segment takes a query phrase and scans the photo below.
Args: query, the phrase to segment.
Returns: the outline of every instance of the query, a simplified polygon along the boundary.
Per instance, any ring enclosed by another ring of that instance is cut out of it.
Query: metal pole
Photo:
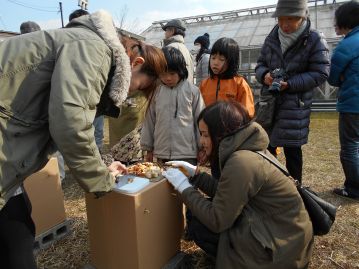
[[[63,16],[62,3],[63,2],[59,2],[60,11],[61,17],[62,28],[64,28]]]

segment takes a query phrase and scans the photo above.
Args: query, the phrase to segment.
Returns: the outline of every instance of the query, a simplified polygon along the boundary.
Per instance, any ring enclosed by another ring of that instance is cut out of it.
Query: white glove
[[[192,186],[189,182],[187,177],[178,169],[174,168],[170,168],[166,171],[164,171],[163,170],[162,175],[168,179],[168,180],[178,192],[182,193],[184,190]]]
[[[169,161],[164,164],[169,165],[170,165],[174,167],[182,168],[186,171],[181,170],[185,175],[189,177],[193,177],[195,174],[197,167],[187,162],[183,161]]]

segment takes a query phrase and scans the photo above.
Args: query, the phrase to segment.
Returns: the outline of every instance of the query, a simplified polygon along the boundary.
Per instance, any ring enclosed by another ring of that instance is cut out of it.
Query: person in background
[[[25,21],[27,22],[23,22],[20,26],[20,33],[23,34],[29,33],[37,31],[40,31],[41,29],[39,25],[35,22],[31,21]]]
[[[173,167],[162,173],[179,193],[184,203],[192,212],[192,217],[188,217],[188,232],[197,245],[210,255],[216,257],[216,268],[254,268],[258,269],[297,268],[307,268],[311,257],[314,239],[311,220],[293,181],[286,176],[277,167],[254,151],[261,151],[270,158],[274,158],[266,149],[268,145],[268,137],[265,131],[259,124],[250,121],[250,117],[247,111],[240,103],[233,101],[219,101],[205,108],[198,117],[198,124],[201,136],[201,142],[211,163],[218,162],[221,168],[221,174],[219,180],[206,173],[200,173],[197,167],[185,162],[171,162],[172,166],[181,167],[181,170]],[[188,176],[180,171],[185,170]]]
[[[153,157],[156,157],[158,161],[163,163],[172,160],[184,160],[195,165],[197,162],[197,156],[199,145],[199,134],[196,122],[198,116],[204,107],[204,103],[198,88],[187,80],[188,74],[185,60],[182,54],[178,49],[171,47],[162,47],[167,63],[167,71],[159,75],[163,84],[158,89],[155,93],[145,117],[141,134],[141,149],[147,152],[145,159],[148,161],[153,161]]]
[[[244,78],[238,74],[239,62],[239,47],[237,42],[233,39],[224,37],[217,40],[214,44],[211,50],[209,65],[210,69],[210,77],[202,81],[200,88],[206,106],[220,100],[235,100],[242,104],[248,111],[250,116],[253,117],[254,113],[254,104],[252,90]]]
[[[188,72],[188,77],[187,79],[192,83],[194,82],[193,77],[194,79],[194,68],[193,59],[191,54],[186,46],[185,47],[184,40],[186,28],[186,27],[184,22],[178,19],[174,19],[169,21],[161,28],[165,31],[165,38],[163,41],[163,45],[173,47],[177,49],[181,52],[184,57],[186,63],[186,67]]]
[[[166,60],[162,50],[153,46],[144,43],[144,42],[123,36],[122,41],[127,50],[131,63],[135,61],[138,57],[142,57],[147,65],[143,67],[143,73],[153,78],[152,82],[139,89],[130,90],[127,98],[121,107],[121,115],[117,118],[109,118],[110,143],[112,147],[109,154],[103,155],[102,156],[106,163],[110,163],[116,160],[129,164],[143,160],[143,155],[140,144],[140,140],[142,125],[149,104],[158,85],[158,76],[166,71]]]
[[[308,15],[307,0],[278,0],[276,9],[272,16],[277,18],[278,23],[266,38],[261,50],[255,70],[257,81],[263,84],[261,94],[268,93],[273,81],[280,83],[271,91],[276,97],[276,101],[273,126],[267,131],[270,138],[270,152],[276,156],[276,147],[283,147],[286,160],[286,166],[292,177],[300,182],[302,181],[302,169],[303,165],[302,146],[308,142],[311,107],[314,89],[324,83],[328,77],[330,65],[328,47],[326,42],[320,33],[312,28]]]
[[[331,59],[331,63],[330,74],[328,80],[329,84],[339,87],[337,102],[337,110],[339,113],[339,136],[341,148],[340,153],[340,158],[345,176],[344,187],[334,189],[333,192],[340,196],[359,200],[359,15],[359,3],[355,1],[350,1],[339,6],[335,13],[335,30],[338,35],[343,35],[344,38],[335,49]]]
[[[210,34],[206,33],[205,34],[196,38],[194,42],[196,57],[196,86],[200,86],[201,82],[209,76],[209,64],[210,52],[209,48],[210,42],[209,35]]]
[[[120,41],[110,14],[104,11],[99,11],[87,16],[82,16],[72,21],[63,29],[39,31],[10,38],[0,43],[0,210],[0,253],[1,267],[9,269],[32,269],[36,267],[33,251],[35,228],[31,216],[31,205],[23,188],[23,182],[28,176],[41,169],[48,161],[49,156],[58,148],[64,158],[71,173],[85,191],[93,193],[99,197],[112,190],[115,184],[115,175],[126,171],[125,166],[119,162],[114,162],[108,168],[103,162],[95,142],[93,122],[96,112],[103,113],[110,116],[118,116],[119,108],[126,98],[129,90],[141,89],[152,83],[153,77],[144,73],[145,60],[141,57],[136,58],[131,64],[125,50]],[[17,192],[20,186],[22,193]]]

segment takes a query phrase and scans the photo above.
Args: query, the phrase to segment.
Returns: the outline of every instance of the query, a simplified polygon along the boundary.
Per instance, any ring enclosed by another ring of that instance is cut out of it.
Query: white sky
[[[130,31],[138,33],[150,26],[153,21],[218,12],[276,4],[277,0],[181,0],[140,0],[125,1],[115,0],[88,0],[88,12],[93,12],[99,9],[103,9],[107,10],[112,14],[117,26],[119,26],[119,21],[124,17],[124,28]],[[0,30],[18,32],[21,23],[29,20],[36,21],[42,29],[61,28],[61,17],[59,12],[59,1],[53,0],[0,0]],[[78,9],[78,0],[62,0],[64,24],[68,23],[68,16],[73,10]],[[126,14],[125,18],[123,14]]]

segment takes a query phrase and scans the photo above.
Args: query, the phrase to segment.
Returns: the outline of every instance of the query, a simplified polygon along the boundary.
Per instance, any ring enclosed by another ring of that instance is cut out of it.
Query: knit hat
[[[197,43],[202,44],[200,45],[206,49],[209,49],[210,42],[209,38],[209,34],[207,33],[203,34],[205,35],[199,36],[195,39],[194,44]]]
[[[290,16],[297,17],[307,17],[308,13],[307,0],[278,0],[275,12],[273,13],[272,17]]]
[[[28,22],[23,22],[20,26],[20,30],[21,34],[24,34],[32,32],[41,30],[40,26],[35,22],[31,21],[26,21]]]
[[[173,19],[169,21],[163,26],[162,27],[163,30],[166,31],[166,28],[170,27],[174,27],[179,29],[183,31],[186,31],[186,27],[184,22],[181,20],[177,19]]]

